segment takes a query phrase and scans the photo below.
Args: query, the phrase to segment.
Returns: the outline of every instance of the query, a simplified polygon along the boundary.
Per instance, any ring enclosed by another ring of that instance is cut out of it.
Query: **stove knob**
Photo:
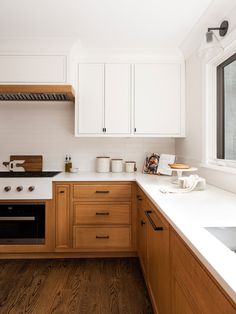
[[[4,189],[5,192],[9,192],[11,189],[11,187],[9,186],[5,186]]]
[[[23,190],[23,186],[19,186],[16,188],[17,192],[21,192]]]
[[[35,187],[33,186],[29,186],[29,189],[28,187],[29,192],[31,192],[35,190]]]

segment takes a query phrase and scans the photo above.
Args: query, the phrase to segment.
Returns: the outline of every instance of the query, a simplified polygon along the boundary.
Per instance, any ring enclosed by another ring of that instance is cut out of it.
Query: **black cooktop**
[[[49,177],[53,177],[60,173],[62,171],[51,171],[33,172],[1,172],[0,170],[0,178],[17,177]]]

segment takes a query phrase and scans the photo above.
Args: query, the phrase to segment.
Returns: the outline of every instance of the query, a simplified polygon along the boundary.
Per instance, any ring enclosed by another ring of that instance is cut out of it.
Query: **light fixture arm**
[[[212,31],[213,30],[219,30],[219,34],[221,37],[225,36],[228,30],[229,25],[228,21],[225,20],[221,23],[220,27],[218,27],[208,28],[208,32]]]

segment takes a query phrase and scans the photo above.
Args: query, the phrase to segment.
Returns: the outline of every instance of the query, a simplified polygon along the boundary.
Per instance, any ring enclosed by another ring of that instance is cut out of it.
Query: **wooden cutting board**
[[[10,161],[17,160],[24,160],[26,161],[22,164],[20,164],[20,167],[24,167],[25,171],[35,172],[42,171],[43,161],[43,156],[41,155],[11,155],[10,157]]]

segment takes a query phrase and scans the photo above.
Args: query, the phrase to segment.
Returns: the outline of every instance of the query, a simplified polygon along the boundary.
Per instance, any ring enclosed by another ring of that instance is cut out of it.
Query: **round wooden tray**
[[[188,165],[179,163],[175,163],[173,164],[169,164],[169,167],[172,169],[181,169],[179,170],[184,169],[188,169],[192,168]]]

